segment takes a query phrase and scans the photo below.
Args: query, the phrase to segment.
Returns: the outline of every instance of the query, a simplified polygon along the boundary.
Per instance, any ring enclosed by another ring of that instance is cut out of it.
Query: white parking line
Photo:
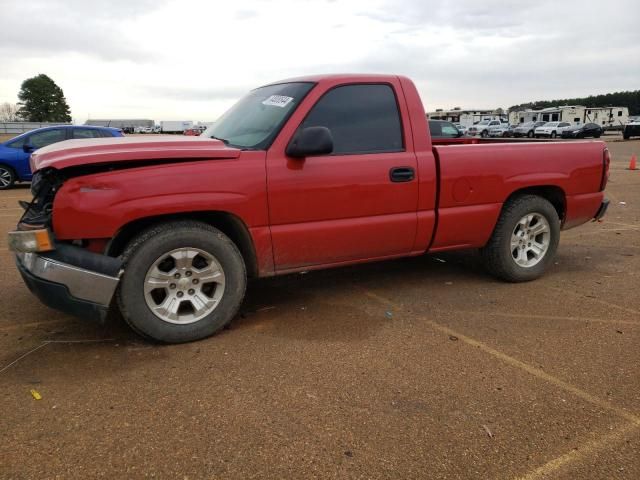
[[[407,314],[419,318],[436,330],[450,336],[455,336],[461,341],[482,351],[504,362],[511,366],[522,370],[538,378],[564,390],[580,398],[605,410],[610,411],[625,419],[628,422],[618,429],[587,442],[581,446],[551,460],[521,477],[517,480],[535,480],[545,478],[550,474],[571,463],[579,460],[624,439],[629,433],[636,432],[640,427],[640,417],[622,408],[616,406],[538,368],[528,364],[497,350],[490,346],[427,318],[416,314]],[[365,290],[365,295],[388,307],[403,311],[402,305],[373,292]]]

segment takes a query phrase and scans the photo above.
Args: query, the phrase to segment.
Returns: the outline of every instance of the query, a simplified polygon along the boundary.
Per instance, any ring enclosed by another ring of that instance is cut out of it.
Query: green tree
[[[602,107],[617,106],[628,107],[630,115],[636,115],[640,114],[640,89],[633,91],[624,91],[578,98],[538,101],[525,103],[510,107],[508,111],[516,111],[528,109],[540,109],[560,105],[582,105],[588,107]]]
[[[18,114],[24,121],[41,122],[71,122],[70,110],[65,98],[62,90],[51,78],[44,74],[40,74],[25,80],[22,84],[18,97],[20,101]]]

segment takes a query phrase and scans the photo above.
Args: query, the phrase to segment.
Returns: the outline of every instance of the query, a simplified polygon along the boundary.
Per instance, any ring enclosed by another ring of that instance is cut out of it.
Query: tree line
[[[18,94],[19,101],[16,105],[6,102],[0,105],[0,121],[10,122],[15,121],[42,122],[72,122],[70,110],[62,89],[49,77],[44,74],[40,74],[24,81]]]
[[[640,115],[640,89],[633,91],[624,91],[598,95],[592,95],[587,97],[552,100],[543,100],[515,105],[510,107],[508,111],[517,111],[529,109],[535,110],[562,105],[580,105],[588,107],[605,107],[614,106],[627,107],[629,110],[629,115]]]

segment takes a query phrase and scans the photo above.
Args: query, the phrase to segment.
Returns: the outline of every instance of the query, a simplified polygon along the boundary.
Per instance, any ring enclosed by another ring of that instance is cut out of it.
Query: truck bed
[[[518,190],[520,184],[535,184],[550,190],[556,190],[566,204],[566,215],[563,219],[563,228],[567,229],[590,220],[599,208],[603,197],[600,187],[602,181],[604,141],[590,141],[553,142],[553,149],[548,142],[536,142],[506,139],[488,140],[472,139],[443,143],[434,141],[433,151],[439,166],[440,187],[438,195],[438,227],[432,246],[432,250],[483,246],[490,236],[501,209],[511,192]]]

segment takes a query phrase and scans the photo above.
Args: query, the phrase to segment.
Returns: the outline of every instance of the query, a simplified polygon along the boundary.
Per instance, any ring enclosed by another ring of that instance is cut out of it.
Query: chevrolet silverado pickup
[[[186,342],[212,335],[231,321],[241,305],[248,279],[458,249],[478,249],[490,273],[512,283],[537,279],[553,262],[561,231],[603,216],[608,203],[603,196],[609,173],[609,152],[601,141],[537,143],[469,138],[431,138],[420,96],[409,78],[387,75],[330,75],[306,77],[277,82],[252,90],[198,138],[140,137],[67,141],[41,149],[31,157],[33,201],[22,204],[25,211],[15,231],[9,233],[9,247],[16,252],[17,267],[30,290],[46,305],[77,315],[104,319],[110,308],[119,311],[134,331],[161,342]]]

